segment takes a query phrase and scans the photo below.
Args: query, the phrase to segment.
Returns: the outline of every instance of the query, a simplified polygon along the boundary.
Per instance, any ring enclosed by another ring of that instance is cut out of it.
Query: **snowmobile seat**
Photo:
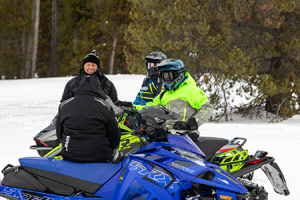
[[[28,157],[24,158],[20,158],[19,161],[22,167],[27,171],[35,175],[55,181],[59,182],[66,185],[85,191],[92,194],[96,192],[101,186],[117,173],[121,168],[121,163],[114,164],[110,163],[78,163],[46,157]]]
[[[209,137],[204,137],[200,136],[196,142],[197,146],[201,149],[206,156],[205,160],[210,160],[215,154],[218,150],[229,142],[228,140],[223,138]]]

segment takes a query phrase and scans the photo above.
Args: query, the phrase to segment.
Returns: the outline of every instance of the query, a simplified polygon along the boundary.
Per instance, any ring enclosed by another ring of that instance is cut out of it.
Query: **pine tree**
[[[296,113],[300,109],[296,102],[299,102],[299,83],[299,70],[300,32],[300,28],[299,24],[300,20],[299,1],[278,1],[274,0],[266,1],[251,1],[247,2],[241,1],[234,1],[233,10],[234,15],[232,25],[232,34],[235,39],[232,43],[237,46],[246,54],[251,58],[251,64],[255,66],[255,73],[259,75],[253,83],[259,88],[259,95],[263,97],[264,105],[259,101],[251,105],[252,107],[258,104],[265,106],[265,110],[273,113],[279,116],[288,117]]]
[[[26,48],[26,37],[27,39],[29,29],[28,26],[31,20],[31,10],[32,2],[28,0],[20,1],[22,0],[12,1],[6,1],[2,0],[0,4],[0,64],[0,78],[24,78],[24,68]]]
[[[208,1],[180,0],[162,2],[154,0],[149,1],[131,0],[133,4],[131,14],[132,22],[127,29],[125,37],[130,45],[125,47],[125,53],[131,72],[144,72],[142,65],[144,55],[153,50],[161,50],[166,53],[168,57],[182,58],[190,72],[196,77],[200,86],[204,83],[208,86],[205,89],[210,96],[211,101],[220,112],[217,118],[228,118],[230,113],[237,109],[230,107],[230,92],[233,88],[236,81],[246,82],[234,91],[239,95],[251,97],[255,99],[248,104],[240,107],[237,111],[252,112],[248,109],[259,108],[258,110],[265,109],[280,116],[290,116],[299,109],[299,80],[299,27],[299,9],[295,1],[260,1],[256,0],[250,1],[236,0],[224,1],[212,0]]]

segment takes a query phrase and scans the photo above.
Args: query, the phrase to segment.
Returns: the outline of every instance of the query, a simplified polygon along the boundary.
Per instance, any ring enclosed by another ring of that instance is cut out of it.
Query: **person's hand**
[[[189,130],[189,126],[187,122],[181,121],[176,121],[173,126],[174,129],[177,130]]]
[[[196,119],[194,117],[190,117],[192,118],[189,118],[188,122],[189,126],[189,130],[197,130],[198,129],[198,125]]]
[[[191,132],[193,133],[188,133],[188,135],[195,143],[199,137],[199,135],[195,132]]]
[[[186,122],[182,121],[178,121],[174,123],[173,128],[176,130],[196,130],[198,129],[198,125],[196,119],[193,117],[191,118]]]
[[[131,107],[132,107],[132,102],[124,101],[122,101],[118,100],[115,104],[118,106]]]

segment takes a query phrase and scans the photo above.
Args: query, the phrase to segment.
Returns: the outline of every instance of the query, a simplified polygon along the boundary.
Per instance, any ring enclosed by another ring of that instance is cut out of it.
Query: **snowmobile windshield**
[[[204,159],[199,155],[182,149],[173,147],[170,150],[169,148],[170,152],[176,153],[175,154],[179,155],[184,158],[190,161],[200,165],[202,166],[206,166],[204,162]]]
[[[179,115],[174,112],[170,111],[165,108],[161,106],[147,106],[140,110],[139,113],[142,117],[144,120],[149,121],[153,123],[158,123],[171,119],[175,120],[180,118],[180,115]]]

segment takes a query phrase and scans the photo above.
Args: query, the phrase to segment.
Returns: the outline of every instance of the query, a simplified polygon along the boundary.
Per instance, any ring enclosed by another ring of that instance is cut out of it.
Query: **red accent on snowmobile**
[[[229,148],[227,149],[219,149],[218,152],[224,152],[229,151],[235,149],[233,148]]]
[[[250,161],[247,163],[256,164],[261,162],[266,159],[261,159],[259,160]]]
[[[35,140],[35,141],[40,143],[47,147],[48,147],[48,145],[42,141],[38,140]]]

